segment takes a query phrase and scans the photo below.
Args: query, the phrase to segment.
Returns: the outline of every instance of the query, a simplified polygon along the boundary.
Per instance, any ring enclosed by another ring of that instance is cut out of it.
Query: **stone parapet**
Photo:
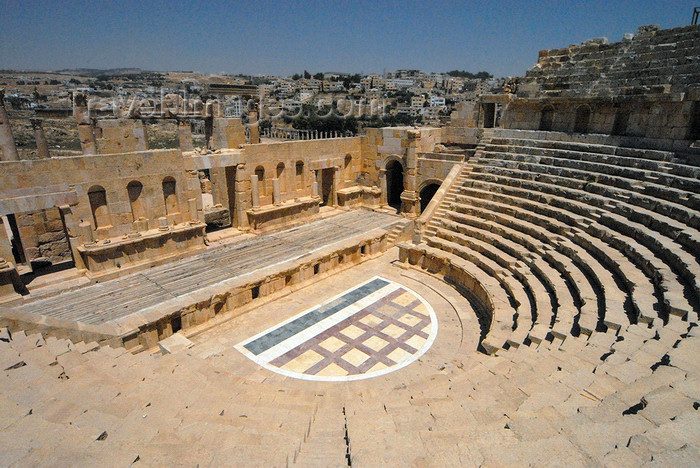
[[[294,223],[318,213],[320,202],[320,197],[305,197],[276,205],[268,205],[247,210],[248,221],[251,228],[258,230],[266,230],[274,228],[278,228],[288,224]]]
[[[118,238],[107,239],[87,244],[80,245],[77,249],[89,271],[87,275],[92,278],[108,279],[130,273],[140,268],[182,256],[185,252],[190,253],[205,247],[203,241],[206,224],[199,222],[193,222],[170,227],[166,230],[155,229],[143,232],[137,232]]]

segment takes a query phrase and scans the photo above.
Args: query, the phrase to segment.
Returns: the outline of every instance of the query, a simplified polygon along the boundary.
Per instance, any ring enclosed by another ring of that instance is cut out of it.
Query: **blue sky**
[[[285,75],[303,71],[378,72],[409,68],[443,72],[448,70],[489,71],[497,76],[520,75],[536,63],[539,49],[564,47],[590,38],[604,36],[616,42],[627,32],[635,32],[638,25],[659,24],[664,28],[689,25],[696,1],[609,0],[605,1],[469,1],[312,1],[186,1],[58,1],[2,0],[0,20],[0,68],[36,69],[138,67],[151,70],[192,70],[215,73],[276,74]]]

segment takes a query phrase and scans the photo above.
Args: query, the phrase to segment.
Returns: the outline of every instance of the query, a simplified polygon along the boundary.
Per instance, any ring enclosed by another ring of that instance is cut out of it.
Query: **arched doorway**
[[[440,186],[440,185],[436,183],[432,183],[427,185],[421,190],[419,195],[420,199],[420,210],[422,214],[425,210]]]
[[[403,172],[403,167],[400,162],[394,160],[388,163],[386,167],[387,195],[387,201],[388,205],[400,211],[401,209],[401,200],[400,196],[404,189]]]
[[[541,116],[539,128],[540,131],[552,131],[554,118],[554,110],[553,106],[545,106],[541,112]]]
[[[588,129],[591,115],[591,108],[587,105],[583,105],[576,108],[574,131],[574,133],[588,133]]]

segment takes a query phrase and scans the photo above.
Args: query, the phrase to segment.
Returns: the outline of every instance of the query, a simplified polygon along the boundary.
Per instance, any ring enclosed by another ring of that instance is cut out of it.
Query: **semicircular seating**
[[[658,331],[677,319],[696,323],[700,309],[700,167],[670,152],[625,147],[567,139],[538,140],[539,132],[489,130],[482,139],[474,156],[465,164],[453,195],[445,200],[423,235],[426,246],[457,256],[471,264],[477,279],[488,278],[508,293],[510,313],[499,310],[499,322],[510,315],[510,334],[504,337],[504,327],[488,330],[482,342],[487,353],[496,353],[525,344],[607,332],[619,337],[639,327]],[[494,286],[483,284],[489,294]]]

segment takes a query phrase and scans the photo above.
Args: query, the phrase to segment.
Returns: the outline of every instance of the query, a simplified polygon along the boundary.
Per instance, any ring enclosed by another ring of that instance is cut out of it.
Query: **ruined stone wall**
[[[700,25],[663,30],[655,26],[640,27],[636,35],[626,35],[623,41],[610,44],[604,37],[566,48],[540,51],[538,64],[520,80],[516,95],[511,95],[504,107],[501,122],[503,128],[513,129],[602,134],[626,137],[629,145],[684,152],[698,136],[697,110],[700,105]]]
[[[596,133],[614,135],[643,137],[654,139],[667,140],[665,147],[672,149],[675,141],[687,139],[691,131],[692,111],[696,101],[690,100],[695,93],[689,93],[681,100],[674,96],[664,95],[634,99],[600,100],[596,99],[580,100],[567,100],[563,99],[542,101],[543,102],[516,99],[509,104],[503,118],[503,128],[534,130],[540,129],[544,110],[549,108],[553,114],[551,127],[546,130],[572,133],[576,130],[576,113],[581,106],[587,106],[590,110],[590,119],[585,133]]]
[[[42,210],[16,214],[15,217],[25,254],[27,255],[29,261],[45,264],[49,263],[54,264],[71,260],[70,246],[66,237],[63,222],[57,208]]]
[[[212,140],[210,144],[212,148],[216,149],[229,148],[237,148],[241,145],[246,143],[246,134],[245,129],[240,118],[214,118],[213,121]]]
[[[339,167],[338,190],[355,184],[362,171],[362,146],[360,137],[329,139],[281,142],[246,145],[243,148],[242,158],[245,162],[244,170],[247,181],[261,167],[264,171],[264,181],[260,183],[260,205],[268,205],[273,203],[273,179],[277,178],[279,164],[284,165],[280,181],[280,189],[283,202],[312,195],[312,186],[316,178],[314,171],[326,168]],[[302,176],[297,175],[297,162],[303,163]]]
[[[188,220],[188,199],[199,198],[200,191],[197,175],[185,171],[182,158],[178,150],[154,150],[122,154],[64,157],[30,161],[4,162],[0,174],[0,187],[7,190],[36,188],[37,192],[43,187],[72,184],[78,194],[78,203],[73,210],[79,222],[91,222],[97,239],[105,239],[141,230],[158,228],[158,218],[166,215],[166,209],[163,182],[166,177],[172,177],[175,181],[177,205],[167,217],[172,225]],[[107,207],[104,224],[96,226],[90,203],[89,192],[104,188]],[[127,187],[130,182],[139,182],[143,188],[137,200],[145,215],[139,226],[135,224]]]
[[[435,183],[441,184],[447,176],[455,164],[461,163],[464,159],[464,155],[454,155],[427,153],[419,153],[417,160],[417,169],[416,182],[418,191],[428,184]]]
[[[429,153],[434,151],[435,145],[442,142],[443,136],[443,129],[425,127],[421,128],[405,127],[388,127],[386,128],[368,128],[363,144],[363,180],[366,185],[380,186],[379,171],[385,168],[387,161],[394,159],[401,161],[404,171],[407,167],[406,155],[409,144],[408,131],[417,132],[416,153]]]
[[[131,119],[106,119],[97,121],[95,132],[98,150],[99,154],[108,154],[123,153],[135,151],[144,151],[148,149],[148,142],[146,134],[146,130],[141,120]]]
[[[627,35],[621,42],[609,43],[606,38],[593,39],[578,45],[572,45],[567,48],[540,51],[537,65],[527,73],[518,88],[518,97],[606,97],[683,92],[687,87],[700,83],[700,67],[696,64],[700,53],[700,25],[661,30],[656,26],[641,26],[635,35]]]

